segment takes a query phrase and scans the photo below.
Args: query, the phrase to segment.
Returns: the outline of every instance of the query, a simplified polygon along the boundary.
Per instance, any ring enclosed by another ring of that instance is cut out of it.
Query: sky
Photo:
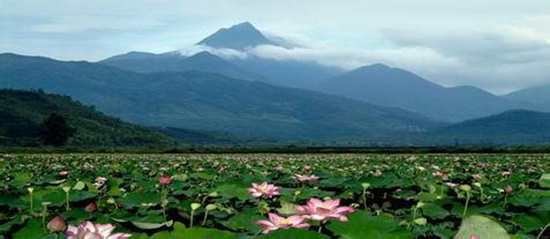
[[[518,89],[550,83],[550,0],[469,0],[453,1],[431,0],[386,0],[382,1],[360,0],[341,0],[337,1],[319,0],[0,0],[0,52],[11,52],[27,55],[40,55],[62,60],[82,60],[95,61],[131,51],[143,51],[159,53],[181,49],[191,49],[194,44],[220,28],[247,21],[269,36],[282,38],[296,46],[291,49],[260,45],[246,53],[279,60],[315,61],[324,64],[348,69],[376,63],[382,63],[406,69],[444,86],[473,85],[497,94],[502,94]]]

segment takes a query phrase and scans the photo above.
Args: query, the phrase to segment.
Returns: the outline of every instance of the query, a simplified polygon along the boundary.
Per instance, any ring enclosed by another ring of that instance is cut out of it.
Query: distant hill
[[[501,145],[536,144],[550,144],[550,113],[522,110],[511,110],[502,113],[482,118],[469,120],[441,128],[430,133],[428,138],[432,140],[443,142],[455,141],[460,144],[478,144]]]
[[[201,130],[191,130],[169,127],[157,127],[153,130],[161,132],[173,138],[183,142],[186,142],[192,146],[215,146],[219,147],[226,146],[233,146],[241,144],[245,139],[240,139],[232,135],[222,134],[214,132],[210,132]]]
[[[267,38],[250,23],[249,22],[245,22],[233,26],[229,28],[223,28],[199,42],[196,44],[201,45],[205,45],[216,48],[226,48],[238,50],[243,50],[254,47],[260,45],[278,45],[277,43]]]
[[[188,57],[184,56],[177,52],[173,52],[158,54],[139,52],[131,52],[126,54],[114,56],[98,63],[140,73],[169,72],[181,72],[193,70],[222,74],[227,76],[245,80],[251,80],[268,81],[268,79],[262,75],[245,70],[217,56],[205,51]]]
[[[86,62],[65,62],[39,57],[29,57],[11,54],[0,54],[0,87],[21,89],[42,88],[46,91],[70,95],[82,102],[94,105],[101,111],[134,123],[156,127],[167,127],[205,130],[244,136],[277,139],[337,140],[341,138],[349,139],[353,138],[367,139],[391,133],[413,132],[424,131],[432,128],[437,124],[426,117],[400,109],[375,106],[370,104],[315,92],[270,85],[262,82],[238,80],[224,75],[194,71],[141,74],[103,65]]]
[[[266,82],[289,87],[313,90],[314,87],[322,82],[343,72],[340,68],[324,66],[312,61],[304,61],[278,60],[262,58],[254,56],[250,56],[246,58],[238,58],[228,59],[228,61],[250,72],[255,72],[270,79]]]
[[[550,85],[543,85],[541,86],[532,87],[525,89],[520,90],[504,95],[503,97],[514,100],[519,101],[527,102],[537,104],[543,104],[547,105],[550,110]]]
[[[397,68],[393,68],[380,64],[376,64],[359,68],[328,80],[319,85],[316,89],[323,92],[347,97],[378,105],[402,108],[429,116],[442,121],[453,122],[458,122],[463,120],[482,117],[512,109],[531,109],[535,107],[529,103],[517,102],[499,97],[475,87],[467,86],[448,88],[438,85],[410,72]]]
[[[160,133],[127,123],[95,111],[93,107],[86,106],[74,101],[67,96],[34,92],[11,90],[0,90],[0,146],[37,144],[38,130],[39,124],[52,113],[58,113],[67,119],[70,126],[76,129],[75,135],[69,140],[68,145],[73,146],[152,146],[167,147],[177,145],[176,141]]]

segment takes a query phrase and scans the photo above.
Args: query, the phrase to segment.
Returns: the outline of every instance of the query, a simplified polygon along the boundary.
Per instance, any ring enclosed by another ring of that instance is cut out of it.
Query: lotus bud
[[[421,208],[422,207],[426,205],[422,202],[420,201],[419,201],[416,206],[417,208]]]
[[[107,203],[111,204],[115,204],[116,202],[114,198],[109,198],[107,201]]]
[[[34,189],[33,187],[31,187],[27,188],[27,189],[29,193],[33,193]]]
[[[191,209],[194,211],[200,208],[201,206],[201,204],[197,203],[192,203],[191,205]]]
[[[97,210],[97,205],[93,202],[91,203],[90,203],[86,206],[84,210],[89,213],[92,213]]]
[[[479,188],[481,188],[481,184],[479,182],[475,182],[474,184],[473,182],[473,185]]]
[[[363,189],[367,189],[371,186],[370,183],[362,183],[361,185]]]
[[[70,191],[71,187],[69,186],[63,186],[62,188],[64,192],[68,193]]]
[[[511,193],[513,192],[513,187],[510,185],[506,185],[505,188],[506,193],[510,194]]]
[[[56,216],[47,224],[47,228],[52,232],[63,232],[66,230],[67,226],[67,225],[65,221],[62,217],[58,216]]]

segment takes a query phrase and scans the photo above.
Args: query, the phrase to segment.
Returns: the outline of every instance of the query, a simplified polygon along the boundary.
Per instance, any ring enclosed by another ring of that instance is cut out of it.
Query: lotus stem
[[[207,209],[205,212],[204,220],[203,218],[202,226],[205,226],[206,224],[209,211]]]
[[[464,218],[466,216],[467,210],[471,195],[470,196],[470,191],[466,191],[466,196],[467,196],[465,205],[462,216]]]
[[[166,205],[165,203],[167,195],[165,194],[167,194],[165,185],[162,185],[161,201],[161,205],[163,210],[163,217],[165,222],[167,222],[166,209]]]
[[[194,227],[193,226],[194,211],[196,210],[192,210],[191,212],[190,219],[190,228]]]
[[[47,230],[46,223],[47,209],[47,205],[43,204],[44,209],[43,207],[42,217],[42,222],[43,228],[46,233],[48,232]]]
[[[30,211],[32,215],[34,211],[33,195],[33,193],[31,190],[30,192]]]
[[[545,231],[546,229],[550,227],[550,223],[546,224],[546,226],[542,228],[541,232],[537,235],[536,239],[540,239]]]
[[[66,211],[69,211],[70,210],[69,199],[69,192],[66,192]]]
[[[507,202],[507,198],[509,194],[507,191],[505,194],[504,203],[504,207],[506,207]]]
[[[362,195],[363,203],[364,208],[367,209],[367,205],[366,194],[367,189],[365,188],[364,187]]]
[[[326,220],[325,220],[321,222],[319,226],[318,231],[320,234],[322,232],[323,226],[326,222]]]

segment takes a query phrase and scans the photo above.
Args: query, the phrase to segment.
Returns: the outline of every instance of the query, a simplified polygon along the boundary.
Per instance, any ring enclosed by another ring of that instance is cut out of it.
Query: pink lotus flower
[[[252,188],[249,188],[248,191],[253,197],[258,198],[264,196],[270,198],[274,196],[280,195],[279,190],[280,188],[272,184],[267,184],[269,183],[265,182],[260,185],[256,184],[257,183],[252,183]]]
[[[297,206],[296,210],[304,214],[308,218],[317,221],[323,221],[327,219],[337,219],[343,222],[348,221],[348,219],[345,215],[353,212],[356,210],[352,207],[339,207],[340,203],[339,199],[332,200],[322,201],[316,198],[311,198],[305,206]]]
[[[127,239],[132,235],[124,233],[120,233],[112,234],[115,227],[110,224],[94,224],[90,221],[86,221],[77,227],[69,226],[66,232],[67,239]]]
[[[58,176],[65,177],[69,175],[69,172],[67,171],[62,171],[58,173],[60,175]]]
[[[93,202],[91,203],[90,203],[86,206],[84,210],[89,213],[92,213],[97,210],[97,205]]]
[[[471,234],[470,239],[480,239],[480,237],[476,235],[472,235]]]
[[[313,167],[311,166],[304,166],[304,168],[303,166],[304,170],[308,170],[308,171],[313,169]]]
[[[312,174],[313,175],[304,176],[306,175],[295,174],[295,177],[298,181],[303,182],[312,181],[316,181],[320,178],[316,176]]]
[[[162,175],[159,179],[159,183],[164,186],[169,185],[171,183],[172,179],[169,175],[163,174],[165,175]]]
[[[281,171],[285,170],[283,169],[285,168],[281,166],[277,166],[273,168],[275,169],[275,170],[280,172]]]
[[[263,229],[262,233],[266,234],[270,232],[270,231],[274,231],[279,229],[302,228],[306,228],[310,226],[309,224],[304,222],[307,219],[303,216],[291,216],[287,218],[278,216],[278,215],[272,213],[268,213],[269,220],[261,220],[257,222],[257,225],[261,226]]]

